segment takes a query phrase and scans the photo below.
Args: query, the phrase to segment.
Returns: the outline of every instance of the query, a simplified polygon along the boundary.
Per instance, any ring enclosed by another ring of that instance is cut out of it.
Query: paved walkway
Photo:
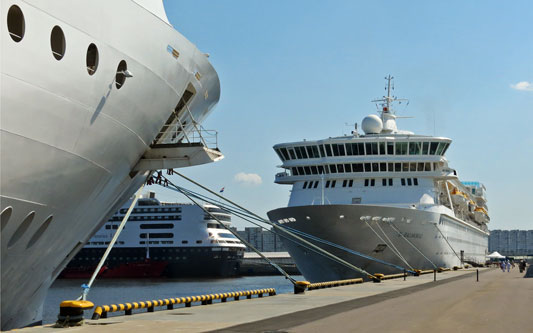
[[[450,331],[457,332],[533,332],[530,318],[533,310],[533,279],[523,279],[516,268],[510,273],[502,273],[499,269],[480,270],[480,282],[476,282],[475,271],[444,272],[437,275],[437,282],[433,282],[433,274],[403,279],[388,280],[381,283],[369,283],[310,291],[303,295],[284,294],[265,298],[171,310],[165,310],[128,316],[115,317],[93,321],[89,320],[85,326],[66,329],[54,329],[50,327],[23,328],[22,332],[98,332],[102,331],[119,332],[204,332],[208,331],[237,332],[365,332],[371,331],[392,332]]]

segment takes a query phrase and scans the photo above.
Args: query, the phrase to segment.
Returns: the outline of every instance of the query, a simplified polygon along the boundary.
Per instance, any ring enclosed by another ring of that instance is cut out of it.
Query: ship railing
[[[180,123],[176,123],[164,126],[157,136],[159,139],[153,143],[158,145],[182,143],[200,143],[204,146],[211,149],[218,149],[218,132],[215,130],[209,130],[205,129],[201,126],[195,126],[191,129],[187,129]]]

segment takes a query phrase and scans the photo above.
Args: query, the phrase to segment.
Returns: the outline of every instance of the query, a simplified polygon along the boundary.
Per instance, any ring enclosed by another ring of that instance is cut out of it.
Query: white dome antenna
[[[383,123],[381,119],[376,115],[370,115],[366,117],[365,117],[362,122],[362,128],[366,135],[367,134],[380,134],[383,128]]]

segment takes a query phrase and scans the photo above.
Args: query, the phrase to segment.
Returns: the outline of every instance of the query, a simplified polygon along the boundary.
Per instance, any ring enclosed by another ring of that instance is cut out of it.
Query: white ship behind
[[[371,273],[384,273],[397,272],[402,267],[408,270],[460,266],[463,262],[483,263],[488,249],[488,215],[484,185],[477,182],[460,182],[456,170],[449,168],[445,154],[451,143],[450,138],[423,136],[397,129],[395,112],[391,104],[402,101],[390,95],[392,77],[388,76],[388,95],[374,102],[380,103],[380,116],[370,115],[361,122],[365,134],[361,135],[354,131],[352,135],[318,140],[278,144],[273,147],[282,161],[285,171],[276,175],[275,183],[293,185],[288,206],[268,212],[270,220],[358,252],[364,256],[351,254],[334,246],[315,243],[344,260]],[[312,282],[343,279],[358,276],[357,272],[333,262],[291,241],[286,241],[287,248],[304,276]]]
[[[72,1],[1,0],[1,116],[0,120],[1,202],[1,330],[12,329],[41,321],[42,305],[48,288],[65,266],[110,216],[140,187],[152,170],[191,166],[215,161],[223,157],[219,150],[207,148],[204,137],[198,141],[199,125],[219,100],[220,88],[217,74],[205,55],[168,23],[161,0]]]

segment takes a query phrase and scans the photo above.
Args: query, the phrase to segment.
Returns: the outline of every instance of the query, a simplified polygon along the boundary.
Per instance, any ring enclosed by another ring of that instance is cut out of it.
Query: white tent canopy
[[[504,256],[503,256],[499,253],[496,251],[494,251],[494,252],[486,256],[491,259],[503,259],[506,257]]]

